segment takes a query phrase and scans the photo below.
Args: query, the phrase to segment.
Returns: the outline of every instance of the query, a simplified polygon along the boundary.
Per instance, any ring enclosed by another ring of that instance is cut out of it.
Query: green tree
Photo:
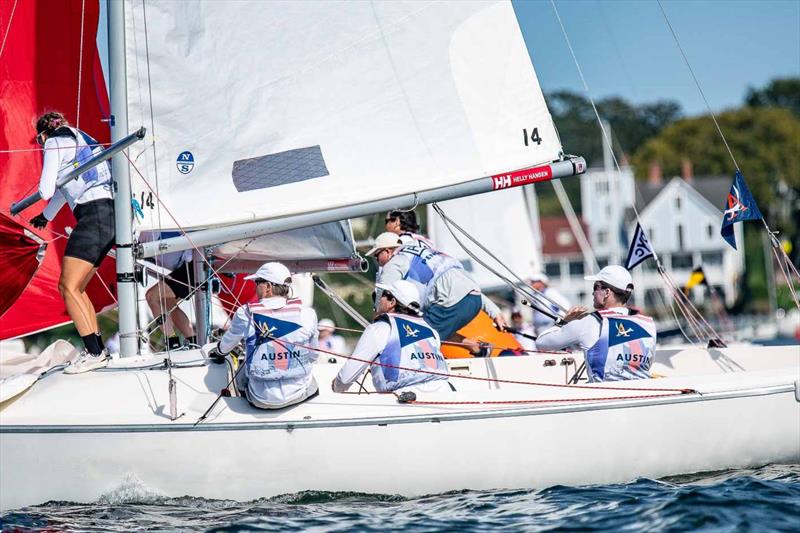
[[[745,102],[748,106],[755,107],[782,107],[788,109],[793,112],[796,116],[800,116],[800,78],[796,77],[790,78],[781,78],[772,80],[767,86],[761,89],[757,89],[749,88],[748,92],[745,98]]]

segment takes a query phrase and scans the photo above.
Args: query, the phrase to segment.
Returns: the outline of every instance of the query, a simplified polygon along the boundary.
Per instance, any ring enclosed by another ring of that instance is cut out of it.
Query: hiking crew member
[[[66,369],[64,373],[80,373],[107,366],[109,353],[104,347],[93,305],[85,291],[87,286],[115,242],[115,224],[110,165],[106,160],[57,189],[56,184],[59,178],[103,150],[97,141],[84,132],[70,126],[64,116],[58,112],[48,112],[39,117],[36,124],[36,140],[43,148],[44,154],[38,192],[43,200],[50,200],[44,211],[29,221],[36,228],[41,229],[54,219],[64,204],[68,204],[77,222],[66,243],[58,286],[68,314],[85,345],[77,360]]]
[[[656,346],[656,329],[653,319],[625,306],[633,289],[632,277],[626,269],[617,265],[610,265],[600,270],[597,275],[584,277],[590,281],[594,281],[593,302],[596,311],[591,313],[582,305],[571,309],[563,320],[567,323],[561,327],[554,327],[540,334],[535,342],[538,350],[559,350],[567,348],[575,348],[585,351],[589,380],[593,382],[649,378]]]
[[[230,328],[209,355],[213,359],[220,360],[244,338],[246,345],[246,357],[243,370],[238,373],[237,385],[254,407],[265,409],[278,409],[302,402],[318,394],[318,386],[312,374],[313,365],[317,358],[317,351],[305,347],[317,347],[317,317],[314,309],[302,305],[300,299],[289,299],[291,276],[290,271],[282,263],[270,262],[261,266],[255,274],[245,277],[255,281],[258,301],[243,305],[236,311]]]
[[[419,392],[453,391],[445,376],[415,371],[420,370],[445,374],[449,371],[440,349],[440,339],[437,332],[419,315],[420,304],[416,288],[409,281],[397,280],[390,286],[383,286],[378,308],[378,315],[374,322],[365,329],[352,355],[366,362],[349,359],[343,365],[332,384],[333,392],[345,392],[369,367],[375,391],[388,392],[411,390]],[[372,360],[387,366],[371,365]]]
[[[417,289],[424,317],[427,323],[438,331],[441,339],[461,342],[466,340],[455,332],[471,322],[482,309],[492,318],[499,329],[504,329],[506,325],[505,321],[498,307],[481,292],[478,285],[467,273],[459,261],[433,249],[419,244],[403,245],[396,241],[393,245],[392,240],[398,237],[392,233],[382,233],[376,240],[375,246],[366,255],[373,255],[381,269],[376,278],[376,284],[388,285],[400,279],[412,282]],[[376,290],[376,307],[379,302],[380,288]],[[478,350],[478,344],[467,340],[467,344],[474,344],[474,350]]]

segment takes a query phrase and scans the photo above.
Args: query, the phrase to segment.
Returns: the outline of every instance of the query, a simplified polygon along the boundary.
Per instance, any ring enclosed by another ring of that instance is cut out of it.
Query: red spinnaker
[[[9,205],[37,190],[43,155],[33,141],[35,120],[43,111],[60,110],[70,121],[103,143],[110,142],[109,124],[102,120],[109,115],[109,103],[96,43],[99,9],[99,2],[75,0],[42,0],[37,1],[0,2],[0,40],[7,33],[5,47],[0,58],[0,196],[0,219],[5,238],[0,242],[0,269],[0,339],[14,338],[70,322],[57,287],[61,260],[66,242],[66,228],[74,226],[75,220],[68,207],[64,207],[56,219],[43,230],[34,230],[27,221],[42,211],[46,203],[40,202],[14,218],[9,215]],[[114,259],[107,258],[87,290],[97,310],[114,305],[116,298]],[[26,239],[15,239],[14,235],[24,234],[24,227],[48,243],[41,265],[36,258],[39,248]],[[82,71],[80,78],[80,117],[78,117],[79,63]],[[81,22],[83,18],[83,43],[81,55]]]

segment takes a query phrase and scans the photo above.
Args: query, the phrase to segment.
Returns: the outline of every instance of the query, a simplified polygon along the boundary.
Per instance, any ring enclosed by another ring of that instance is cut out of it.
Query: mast
[[[134,275],[134,261],[132,245],[132,226],[131,189],[128,163],[121,153],[112,158],[112,173],[115,189],[114,199],[116,238],[116,262],[119,317],[120,357],[136,356],[139,351],[137,327],[136,283]],[[126,73],[124,2],[112,0],[107,0],[108,17],[109,65],[109,93],[111,105],[111,135],[113,143],[128,135],[127,93]]]

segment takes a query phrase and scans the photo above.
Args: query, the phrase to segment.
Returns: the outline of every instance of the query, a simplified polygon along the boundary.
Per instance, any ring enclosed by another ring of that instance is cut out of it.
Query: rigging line
[[[695,393],[693,389],[638,387],[606,386],[594,385],[575,385],[541,382],[502,379],[498,378],[486,378],[479,376],[441,372],[407,367],[379,362],[375,359],[371,360],[364,359],[324,349],[317,346],[312,346],[301,343],[277,339],[269,335],[265,335],[269,339],[274,340],[297,347],[363,363],[373,366],[377,366],[431,375],[490,382],[547,387],[577,389],[591,389],[658,392]],[[541,352],[548,353],[564,354],[566,352]]]
[[[561,306],[552,301],[539,291],[530,286],[486,248],[446,215],[438,204],[434,203],[433,208],[442,219],[445,226],[462,249],[474,260],[508,285],[511,290],[541,304],[543,300],[554,305],[560,309]],[[451,224],[495,261],[508,271],[518,282],[514,282],[487,264],[475,255],[472,251],[468,249],[455,233],[452,228]]]
[[[554,0],[549,0],[553,9],[562,33],[574,62],[585,91],[588,97],[602,133],[604,142],[609,148],[609,152],[614,164],[618,178],[621,173],[620,166],[611,144],[610,137],[600,116],[587,82],[568,35]],[[632,207],[637,222],[641,224],[640,214],[636,206],[634,200]],[[657,255],[654,250],[654,259],[658,268],[666,273]],[[695,313],[702,318],[701,314],[691,302],[688,302],[689,308]],[[717,337],[720,336],[714,332]]]
[[[163,201],[150,184],[138,168],[133,162],[127,152],[122,152],[125,156],[131,166],[136,172],[150,191],[154,193],[157,200],[175,224],[178,230],[182,233],[189,243],[192,249],[200,252],[200,250],[194,243],[189,234],[178,222],[176,218],[166,206]],[[203,261],[214,275],[219,275],[218,270],[213,267],[204,254],[200,253]],[[241,307],[241,303],[236,297],[236,305]]]
[[[736,169],[740,170],[735,158],[728,143],[726,138],[721,129],[714,113],[711,109],[710,105],[702,88],[688,59],[673,27],[660,0],[656,0],[661,12],[674,40],[693,79],[705,103],[706,107],[727,150],[733,162]]]
[[[15,12],[18,1],[19,0],[15,0],[10,15],[8,24],[4,33],[3,41],[1,46],[0,44],[0,57],[1,59],[4,51],[7,38],[10,32],[11,26]]]
[[[11,154],[15,153],[36,152],[40,152],[55,150],[61,150],[62,148],[58,147],[52,148],[36,147],[38,148],[14,149],[10,149],[0,150],[0,154]],[[98,143],[87,144],[87,146],[92,147],[106,147],[115,144],[110,142],[108,143],[102,143],[98,142]]]
[[[82,0],[81,9],[80,43],[79,48],[78,76],[77,99],[76,122],[75,128],[79,130],[80,124],[81,93],[82,71],[82,66],[84,42],[85,5],[85,0]]]

